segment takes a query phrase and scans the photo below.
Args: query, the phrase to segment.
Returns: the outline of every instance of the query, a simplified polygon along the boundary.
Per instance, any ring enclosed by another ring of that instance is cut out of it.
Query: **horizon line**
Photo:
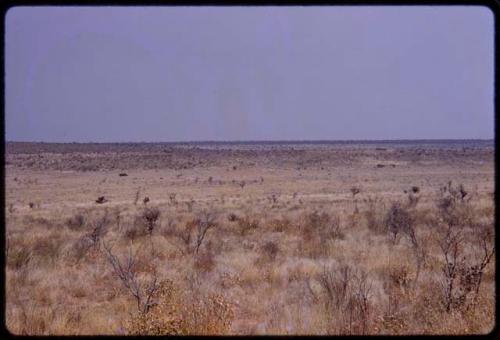
[[[5,143],[27,143],[50,144],[194,144],[198,143],[203,144],[209,144],[207,143],[217,144],[258,143],[323,143],[321,142],[332,143],[367,142],[407,142],[418,141],[422,142],[451,141],[493,141],[496,139],[494,138],[438,138],[394,139],[291,139],[287,140],[283,139],[241,140],[201,140],[179,141],[108,141],[104,142],[94,141],[87,141],[83,142],[79,141],[64,142],[52,141],[38,141],[16,140],[5,140]]]

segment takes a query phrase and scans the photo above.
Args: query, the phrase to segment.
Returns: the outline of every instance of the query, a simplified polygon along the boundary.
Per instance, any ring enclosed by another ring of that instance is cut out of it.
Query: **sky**
[[[289,140],[463,139],[489,139],[494,137],[494,16],[488,8],[477,6],[422,6],[400,7],[370,6],[314,7],[135,7],[14,7],[7,12],[5,27],[5,124],[7,141],[81,142],[157,142],[180,141]]]

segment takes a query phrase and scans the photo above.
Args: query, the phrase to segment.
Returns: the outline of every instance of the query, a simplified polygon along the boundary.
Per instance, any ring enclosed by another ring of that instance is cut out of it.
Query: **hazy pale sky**
[[[84,142],[226,140],[409,139],[494,138],[494,20],[492,12],[483,6],[377,7],[17,7],[9,10],[6,19],[6,97],[6,141]]]

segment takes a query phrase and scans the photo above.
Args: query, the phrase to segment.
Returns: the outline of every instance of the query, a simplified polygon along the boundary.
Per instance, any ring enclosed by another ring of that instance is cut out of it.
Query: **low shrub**
[[[277,243],[272,241],[267,241],[261,248],[262,251],[264,255],[268,260],[273,261],[275,260],[277,255],[279,252],[279,247]]]
[[[394,202],[390,207],[386,214],[385,220],[386,230],[391,233],[392,233],[393,241],[396,241],[398,234],[403,233],[412,233],[414,226],[414,222],[412,217],[407,209],[402,205],[398,202]]]
[[[439,196],[436,202],[436,206],[441,220],[450,226],[463,226],[470,225],[474,223],[473,209],[471,203],[470,204],[472,196],[467,192],[462,184],[454,186],[450,180],[448,184],[440,188]]]
[[[319,275],[318,280],[324,291],[323,298],[326,310],[330,313],[332,317],[330,322],[333,323],[332,328],[336,330],[338,334],[359,334],[363,335],[367,333],[370,325],[372,304],[371,300],[372,294],[372,282],[367,273],[362,270],[345,265],[338,267],[324,267],[323,272]]]
[[[79,213],[78,213],[73,216],[69,218],[65,221],[66,226],[71,230],[79,231],[80,230],[85,226],[86,222],[86,218],[83,214]]]
[[[238,220],[238,216],[236,214],[232,213],[231,212],[228,216],[228,221],[233,222],[234,222]]]
[[[299,228],[302,234],[301,253],[307,256],[315,258],[328,255],[329,245],[330,242],[335,240],[344,238],[343,229],[341,225],[340,220],[337,215],[330,215],[324,212],[320,213],[314,210],[314,212],[305,214],[303,221]]]
[[[160,216],[160,212],[159,209],[155,208],[145,208],[142,214],[142,217],[145,223],[146,229],[148,234],[151,235],[157,224],[157,222]]]

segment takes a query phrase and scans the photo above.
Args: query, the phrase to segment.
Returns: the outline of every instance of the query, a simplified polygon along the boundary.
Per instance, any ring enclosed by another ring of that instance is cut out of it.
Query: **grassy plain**
[[[494,212],[494,159],[492,142],[452,142],[300,144],[72,144],[6,143],[6,324],[14,334],[455,334],[488,333],[494,326],[495,297]]]

